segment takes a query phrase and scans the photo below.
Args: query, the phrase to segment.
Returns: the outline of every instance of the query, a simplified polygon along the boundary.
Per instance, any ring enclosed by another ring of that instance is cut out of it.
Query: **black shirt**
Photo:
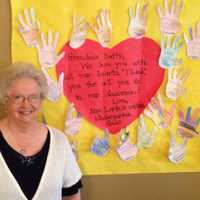
[[[50,144],[50,134],[48,130],[48,135],[46,140],[45,143],[40,151],[36,154],[35,155],[26,157],[14,150],[7,142],[0,131],[0,151],[8,167],[15,178],[26,197],[30,200],[32,199],[39,185],[44,169],[45,166],[48,153]],[[77,193],[80,187],[81,189],[82,185],[80,179],[77,183],[68,188],[62,188],[62,196],[67,196],[72,195]]]

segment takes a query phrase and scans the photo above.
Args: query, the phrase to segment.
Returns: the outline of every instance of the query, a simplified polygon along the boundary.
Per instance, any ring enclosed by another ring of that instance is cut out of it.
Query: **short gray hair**
[[[28,78],[32,79],[36,81],[41,90],[41,98],[44,99],[47,95],[48,91],[48,87],[46,79],[42,71],[35,68],[35,66],[29,63],[21,62],[17,62],[13,64],[12,64],[5,68],[6,69],[1,71],[3,71],[0,76],[0,101],[1,103],[5,103],[6,98],[8,90],[11,85],[11,83],[15,80],[23,78]]]

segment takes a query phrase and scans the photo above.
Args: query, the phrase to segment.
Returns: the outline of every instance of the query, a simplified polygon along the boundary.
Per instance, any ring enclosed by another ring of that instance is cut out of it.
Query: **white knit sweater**
[[[69,143],[63,133],[54,128],[48,127],[50,132],[50,145],[46,163],[41,180],[38,187],[36,192],[32,200],[61,200],[62,198],[61,191],[62,187],[69,187],[78,182],[81,177],[81,173],[72,152],[71,147]],[[0,152],[0,200],[27,200],[27,199],[5,162],[3,157]]]

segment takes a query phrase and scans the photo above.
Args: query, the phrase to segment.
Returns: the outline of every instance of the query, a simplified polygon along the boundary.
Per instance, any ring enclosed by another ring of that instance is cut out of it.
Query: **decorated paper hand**
[[[70,41],[69,45],[73,48],[75,49],[81,47],[84,43],[86,39],[87,34],[89,26],[90,25],[86,22],[85,21],[83,16],[75,16],[74,14],[73,19],[73,28]]]
[[[169,99],[174,100],[175,100],[186,93],[186,89],[184,87],[183,89],[183,84],[189,76],[190,75],[190,71],[182,68],[183,69],[176,67],[168,70],[168,81],[166,87],[166,95]],[[179,72],[178,70],[179,68]]]
[[[158,128],[157,127],[156,125],[151,132],[150,134],[148,131],[146,125],[144,121],[144,118],[142,114],[140,117],[138,128],[137,131],[137,146],[139,149],[151,147],[150,146],[153,144],[155,136],[156,136]]]
[[[49,91],[48,89],[48,91],[47,98],[51,101],[55,101],[59,99],[59,98],[63,93],[63,85],[64,77],[64,73],[61,73],[59,77],[58,82],[55,81],[51,79],[51,78],[47,72],[45,68],[41,68],[45,76],[47,81]]]
[[[186,34],[184,34],[185,42],[186,40],[187,51],[187,55],[192,59],[200,59],[200,22],[198,22],[196,28],[196,32],[193,31],[191,26],[189,29],[190,37],[190,39],[187,38]]]
[[[172,43],[172,41],[170,36],[167,36],[167,44],[165,48],[165,44],[164,37],[162,37],[161,44],[161,53],[159,59],[159,65],[163,68],[169,69],[170,68],[179,64],[180,64],[181,60],[176,58],[177,54],[183,45],[183,42],[182,42],[180,37],[178,35]]]
[[[163,120],[163,125],[162,123],[163,128],[168,128],[170,125],[172,121],[174,114],[176,110],[176,106],[177,105],[174,104],[170,105],[169,109],[164,109],[163,112],[163,117],[164,115]]]
[[[109,150],[110,147],[109,142],[109,135],[108,130],[105,130],[104,136],[105,137],[101,138],[97,136],[94,140],[91,146],[91,147],[90,151],[98,156],[103,156],[107,154]]]
[[[181,162],[184,158],[185,154],[185,148],[187,143],[187,139],[185,138],[184,138],[182,143],[178,144],[177,142],[176,144],[176,141],[173,135],[171,134],[170,142],[169,146],[169,150],[168,157],[170,161],[176,164]]]
[[[172,0],[171,10],[169,10],[168,0],[164,0],[164,14],[162,11],[160,6],[157,7],[157,10],[160,17],[160,30],[162,34],[175,34],[181,31],[182,24],[181,23],[179,20],[179,18],[183,5],[183,1],[181,0],[180,1],[179,5],[176,5],[176,0]]]
[[[79,113],[78,112],[77,116],[74,116],[75,111],[76,111],[74,107],[74,105],[72,102],[69,107],[69,109],[67,113],[65,124],[65,128],[64,132],[67,134],[75,135],[76,134],[79,132],[81,124],[81,118]]]
[[[153,121],[155,125],[159,127],[160,128],[162,128],[163,120],[163,111],[164,107],[163,106],[163,102],[160,95],[158,95],[156,99],[155,96],[148,105],[147,107],[144,111],[144,115],[145,115]]]
[[[178,134],[185,138],[191,138],[195,137],[199,135],[198,131],[196,129],[197,127],[200,123],[200,108],[196,108],[193,112],[193,115],[192,112],[192,107],[188,107],[185,118],[184,115],[183,111],[180,111],[179,115],[180,117],[179,125],[178,130]]]
[[[129,21],[130,21],[128,29],[128,33],[130,37],[139,38],[145,35],[147,20],[147,9],[148,5],[146,4],[143,6],[141,14],[140,13],[140,5],[141,4],[137,3],[136,8],[136,14],[137,15],[133,16],[133,10],[131,6],[129,9]]]
[[[119,140],[119,145],[117,149],[117,152],[122,160],[129,160],[135,157],[136,157],[137,153],[138,153],[138,149],[136,145],[132,144],[131,141],[129,133],[130,132],[126,129],[125,131],[122,129],[119,136],[120,137]]]
[[[173,118],[173,115],[175,111],[176,107],[174,104],[170,106],[169,110],[164,109],[164,107],[162,99],[160,95],[158,94],[157,98],[153,98],[151,102],[148,105],[147,109],[144,110],[144,114],[151,119],[158,128],[165,128],[169,127]]]
[[[42,33],[41,34],[42,47],[41,48],[39,44],[36,45],[38,52],[39,59],[40,65],[44,68],[53,67],[55,65],[64,57],[65,53],[63,52],[59,55],[57,55],[56,51],[57,43],[59,38],[59,34],[57,31],[55,34],[54,41],[52,37],[52,33],[50,30],[48,33],[48,39],[45,39],[45,35],[46,34]]]
[[[18,15],[18,19],[20,23],[19,30],[20,33],[24,41],[28,47],[34,47],[38,43],[39,35],[39,23],[36,18],[34,8],[26,9],[28,8],[24,9],[24,16],[21,14]],[[24,18],[26,19],[24,21],[23,17]]]
[[[109,11],[105,9],[102,9],[96,19],[97,23],[94,27],[94,30],[96,34],[98,40],[103,47],[109,47],[110,43],[111,43],[112,35],[112,25],[110,20]]]

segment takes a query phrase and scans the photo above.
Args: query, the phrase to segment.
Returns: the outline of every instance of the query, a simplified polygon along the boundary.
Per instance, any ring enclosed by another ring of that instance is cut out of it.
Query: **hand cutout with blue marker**
[[[181,40],[180,36],[175,37],[174,41],[172,43],[172,38],[169,36],[167,36],[167,40],[166,42],[167,44],[165,46],[165,37],[163,36],[161,40],[161,53],[159,59],[159,64],[161,68],[169,69],[177,65],[181,62],[181,60],[176,58],[179,51],[183,45],[183,41]]]
[[[107,129],[106,128],[104,135],[104,136],[105,137],[101,138],[97,136],[96,137],[93,142],[91,146],[91,147],[90,151],[98,156],[101,156],[99,157],[106,155],[108,152],[110,147],[108,137],[109,139],[109,133]]]

